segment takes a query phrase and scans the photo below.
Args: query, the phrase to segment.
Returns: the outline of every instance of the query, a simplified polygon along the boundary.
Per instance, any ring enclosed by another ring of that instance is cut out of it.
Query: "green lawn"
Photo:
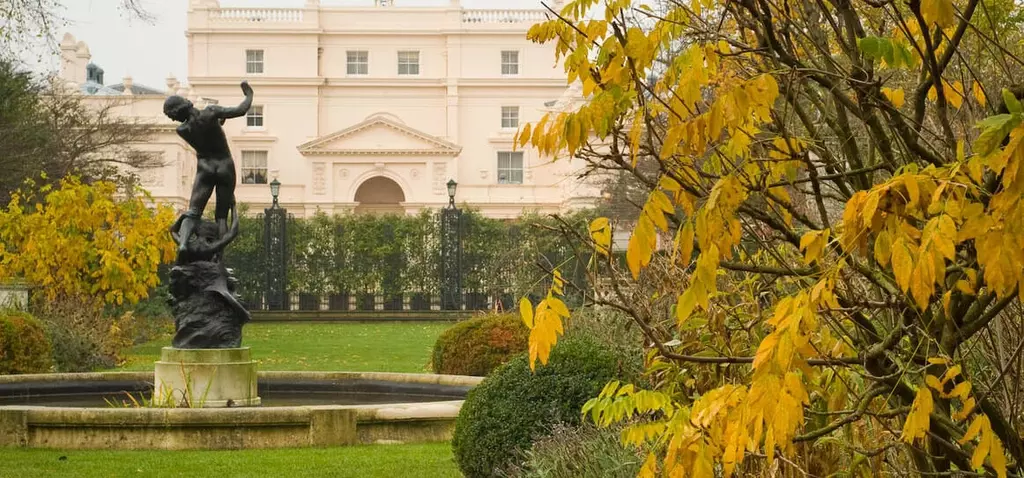
[[[66,451],[27,449],[0,449],[0,477],[122,477],[135,476],[151,478],[160,477],[214,477],[218,478],[267,476],[280,477],[411,477],[424,478],[461,476],[456,468],[449,443],[419,445],[380,445],[331,448],[213,451]]]
[[[444,322],[409,322],[361,323],[345,322],[341,323],[250,323],[243,328],[243,346],[251,347],[253,356],[257,360],[259,370],[272,371],[363,371],[429,373],[428,366],[433,345],[438,335],[453,324]],[[152,370],[154,362],[158,359],[161,347],[170,346],[171,337],[164,337],[132,348],[121,370]]]

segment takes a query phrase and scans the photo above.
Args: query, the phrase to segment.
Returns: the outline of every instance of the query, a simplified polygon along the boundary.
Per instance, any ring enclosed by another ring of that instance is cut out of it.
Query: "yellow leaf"
[[[523,146],[527,144],[531,136],[531,123],[526,123],[520,130],[517,134],[514,140],[514,147],[519,147]]]
[[[696,304],[696,297],[692,289],[695,286],[691,286],[691,288],[687,290],[682,294],[679,295],[676,306],[677,323],[680,328],[693,312]]]
[[[892,254],[890,235],[887,230],[883,230],[875,237],[874,248],[874,257],[879,264],[884,267],[888,265]]]
[[[678,239],[679,263],[685,267],[689,265],[692,259],[692,255],[694,243],[694,228],[692,222],[687,222],[679,233]]]
[[[810,231],[806,233],[801,237],[800,246],[800,250],[805,252],[804,261],[805,264],[809,264],[820,259],[829,238],[830,229],[825,229],[820,231]]]
[[[953,413],[950,417],[955,421],[961,421],[967,418],[974,408],[976,404],[975,398],[971,397],[964,401],[962,409]]]
[[[913,270],[913,260],[903,238],[899,238],[893,246],[892,257],[892,265],[894,274],[901,291],[906,292],[910,286],[910,281]]]
[[[650,220],[646,214],[642,214],[630,238],[627,248],[626,261],[634,279],[638,279],[640,270],[649,263],[656,241],[654,227]]]
[[[908,197],[907,206],[913,206],[919,203],[920,197],[919,185],[915,177],[910,175],[908,175],[903,177],[903,183],[907,190]]]
[[[521,317],[526,326],[531,329],[534,327],[534,316],[532,304],[528,298],[525,297],[520,300],[519,306]]]
[[[939,392],[943,392],[943,387],[936,376],[928,374],[930,375],[926,375],[925,382],[928,386],[935,390]]]
[[[989,454],[991,465],[996,471],[998,478],[1006,478],[1007,474],[1007,462],[1001,441],[998,438],[994,436],[991,445]]]
[[[886,87],[881,89],[881,91],[886,98],[897,108],[901,108],[905,102],[905,94],[903,88],[890,88]]]
[[[947,88],[944,90],[950,93],[947,94],[947,100],[953,107],[958,109],[961,107],[964,96],[963,95],[963,87],[961,82],[958,80],[951,85],[947,83]]]
[[[962,400],[966,400],[970,393],[972,388],[972,384],[968,381],[964,381],[955,386],[948,394],[944,394],[944,397],[956,397]]]
[[[924,437],[929,427],[930,421],[930,414],[933,409],[933,401],[931,393],[928,387],[919,387],[910,412],[906,421],[902,432],[901,439],[908,443],[912,443],[916,440]]]
[[[992,445],[994,433],[990,430],[990,425],[986,416],[986,421],[982,424],[982,428],[978,445],[976,446],[971,458],[971,465],[975,470],[979,469],[983,466],[985,457],[989,454]]]
[[[988,418],[983,414],[979,414],[968,428],[962,438],[957,442],[962,445],[963,445],[977,437],[982,430],[983,426],[987,426],[988,422]]]
[[[921,13],[928,25],[937,24],[943,28],[953,26],[955,18],[952,0],[921,0]]]
[[[656,478],[658,470],[656,456],[655,452],[650,452],[647,456],[641,469],[638,475],[639,478]]]
[[[565,317],[569,317],[570,313],[563,301],[559,299],[555,298],[548,298],[549,306],[558,316]]]
[[[958,364],[949,367],[943,375],[941,382],[944,384],[949,381],[959,376],[962,371],[962,366]]]
[[[983,87],[979,81],[974,81],[972,88],[972,93],[974,97],[980,106],[984,107],[986,105],[987,99],[985,95]]]
[[[559,335],[563,333],[562,321],[559,316],[561,311],[553,310],[551,306],[557,307],[561,304],[560,309],[564,309],[564,304],[559,300],[548,297],[538,305],[535,315],[535,323],[528,340],[528,347],[531,370],[535,369],[537,359],[546,366],[549,358],[551,349],[557,341]]]
[[[603,255],[608,255],[611,247],[611,229],[608,217],[600,217],[593,220],[590,225],[590,234],[595,243],[597,251]]]

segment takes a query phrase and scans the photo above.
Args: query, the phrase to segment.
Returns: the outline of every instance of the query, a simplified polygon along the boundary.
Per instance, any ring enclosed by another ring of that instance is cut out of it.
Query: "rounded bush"
[[[484,376],[516,355],[527,350],[529,331],[517,314],[494,314],[475,318],[458,323],[441,334],[435,343],[432,358],[433,373],[461,375]]]
[[[619,375],[619,371],[632,368],[613,352],[587,337],[569,337],[554,347],[548,365],[537,365],[536,372],[531,372],[525,353],[518,356],[496,370],[469,393],[457,419],[452,442],[454,454],[462,472],[469,478],[495,476],[507,472],[522,453],[528,450],[533,440],[544,435],[556,424],[576,425],[581,422],[581,410],[584,403],[597,395],[605,384]]]
[[[12,374],[41,373],[49,371],[52,364],[52,348],[41,323],[28,313],[13,311],[0,312],[0,374]]]

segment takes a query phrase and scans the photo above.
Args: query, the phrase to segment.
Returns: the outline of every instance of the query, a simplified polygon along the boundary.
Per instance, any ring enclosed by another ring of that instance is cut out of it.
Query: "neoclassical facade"
[[[594,187],[575,179],[581,165],[563,158],[553,162],[529,149],[514,151],[512,139],[519,126],[576,100],[579,89],[567,88],[564,71],[554,60],[552,45],[535,45],[526,39],[527,28],[545,18],[545,10],[475,10],[463,8],[456,0],[439,7],[402,7],[401,0],[383,1],[369,7],[335,7],[308,0],[303,8],[224,8],[215,0],[190,0],[187,26],[188,70],[187,87],[172,77],[160,90],[133,84],[129,77],[119,84],[103,85],[102,71],[90,63],[88,46],[68,35],[62,44],[64,81],[98,101],[117,101],[124,113],[146,118],[160,126],[152,143],[140,146],[165,159],[165,168],[142,173],[143,182],[156,198],[185,207],[195,169],[195,157],[174,134],[174,124],[161,116],[161,104],[168,93],[187,96],[200,108],[210,103],[233,104],[241,101],[240,80],[247,79],[256,91],[254,105],[247,116],[224,124],[239,171],[238,200],[257,210],[270,205],[269,182],[276,178],[281,182],[280,204],[301,217],[316,212],[380,211],[414,213],[425,208],[440,208],[449,203],[445,183],[451,178],[458,182],[456,202],[474,207],[491,217],[515,217],[526,211],[553,212],[590,205],[597,193]]]

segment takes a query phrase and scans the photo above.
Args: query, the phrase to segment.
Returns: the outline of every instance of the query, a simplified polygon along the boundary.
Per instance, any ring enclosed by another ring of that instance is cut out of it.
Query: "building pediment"
[[[461,152],[462,147],[444,139],[417,130],[406,125],[392,115],[380,113],[372,115],[361,122],[345,129],[318,138],[298,146],[299,152],[304,155],[413,155],[454,156]]]

